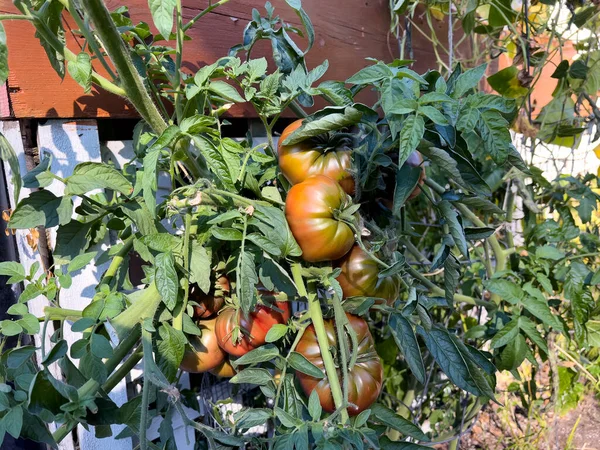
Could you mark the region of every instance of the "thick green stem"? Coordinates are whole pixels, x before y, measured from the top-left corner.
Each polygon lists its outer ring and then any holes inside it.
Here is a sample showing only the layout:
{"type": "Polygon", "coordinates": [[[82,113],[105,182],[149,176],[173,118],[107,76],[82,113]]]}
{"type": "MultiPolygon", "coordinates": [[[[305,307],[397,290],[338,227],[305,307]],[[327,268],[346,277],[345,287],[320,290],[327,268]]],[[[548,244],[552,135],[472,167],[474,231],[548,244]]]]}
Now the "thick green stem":
{"type": "Polygon", "coordinates": [[[127,97],[142,117],[153,129],[157,134],[161,134],[167,127],[166,123],[147,91],[141,78],[138,74],[123,40],[102,0],[86,0],[85,8],[95,27],[98,34],[120,77],[121,84],[127,93],[127,97]]]}
{"type": "Polygon", "coordinates": [[[143,353],[140,345],[131,355],[107,380],[103,385],[102,388],[105,392],[111,392],[121,380],[125,378],[130,372],[139,362],[142,359],[143,353]]]}
{"type": "Polygon", "coordinates": [[[182,99],[181,90],[181,71],[183,48],[183,43],[185,35],[185,32],[183,28],[182,17],[182,7],[181,0],[176,0],[176,59],[175,74],[173,82],[173,87],[175,91],[174,96],[174,101],[176,112],[177,122],[180,123],[183,118],[182,114],[183,110],[181,99],[182,99]]]}
{"type": "Polygon", "coordinates": [[[341,422],[346,423],[349,419],[348,413],[344,403],[343,394],[340,384],[339,378],[332,355],[329,349],[329,343],[319,300],[316,294],[316,289],[311,289],[310,294],[306,288],[302,276],[302,267],[298,262],[291,265],[292,274],[299,294],[308,299],[309,314],[316,334],[327,377],[330,387],[336,410],[341,410],[341,422]]]}
{"type": "Polygon", "coordinates": [[[0,21],[11,20],[24,20],[33,21],[34,17],[29,15],[11,14],[0,14],[0,21]]]}
{"type": "Polygon", "coordinates": [[[168,202],[169,207],[176,209],[183,209],[202,205],[215,206],[231,206],[227,203],[233,203],[234,206],[239,206],[243,207],[260,205],[263,206],[273,206],[269,202],[257,200],[252,200],[231,192],[221,190],[213,188],[206,188],[195,192],[193,196],[182,198],[173,198],[168,202]]]}
{"type": "Polygon", "coordinates": [[[58,307],[45,307],[44,309],[45,317],[37,319],[40,321],[49,320],[61,320],[76,321],[82,317],[82,311],[62,308],[58,307]]]}
{"type": "Polygon", "coordinates": [[[114,278],[120,266],[123,262],[125,258],[133,247],[134,235],[132,235],[123,242],[123,247],[119,251],[112,261],[109,267],[102,278],[101,283],[104,284],[110,285],[114,278]]]}

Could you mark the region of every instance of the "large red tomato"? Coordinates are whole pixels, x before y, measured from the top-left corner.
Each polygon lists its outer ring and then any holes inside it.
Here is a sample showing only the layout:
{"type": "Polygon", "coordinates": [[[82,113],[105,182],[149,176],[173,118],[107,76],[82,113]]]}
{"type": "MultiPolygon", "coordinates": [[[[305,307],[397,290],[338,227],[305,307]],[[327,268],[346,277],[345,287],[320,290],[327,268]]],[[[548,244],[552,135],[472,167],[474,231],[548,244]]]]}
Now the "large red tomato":
{"type": "Polygon", "coordinates": [[[317,175],[310,177],[291,188],[286,199],[285,210],[286,217],[292,233],[302,250],[302,256],[306,261],[314,262],[339,259],[347,253],[355,242],[354,232],[349,225],[341,220],[338,215],[351,204],[348,196],[336,181],[323,175],[317,175]]]}
{"type": "Polygon", "coordinates": [[[184,371],[195,373],[205,372],[213,369],[222,364],[226,356],[225,352],[219,347],[215,333],[215,329],[216,319],[198,321],[197,324],[202,332],[201,336],[188,336],[189,344],[186,349],[180,367],[184,371]]]}
{"type": "MultiPolygon", "coordinates": [[[[375,349],[373,338],[364,319],[354,315],[347,314],[351,326],[357,335],[358,345],[357,352],[358,358],[355,364],[348,374],[348,401],[356,406],[348,407],[348,414],[356,415],[368,408],[376,401],[382,388],[383,372],[383,365],[375,349]]],[[[305,394],[309,396],[314,389],[317,393],[323,410],[330,413],[336,410],[329,382],[327,376],[320,380],[298,371],[296,375],[305,394]]],[[[296,349],[300,353],[325,373],[325,369],[315,331],[314,326],[310,325],[305,331],[296,349]]],[[[337,336],[333,320],[326,320],[325,325],[329,346],[334,348],[337,344],[337,336]]],[[[341,383],[342,375],[338,369],[338,375],[341,383]]]]}
{"type": "Polygon", "coordinates": [[[278,151],[279,166],[283,174],[293,185],[301,182],[312,175],[325,175],[337,181],[348,194],[353,194],[355,187],[354,179],[348,171],[351,167],[352,163],[351,153],[349,149],[339,143],[334,142],[328,137],[308,139],[292,145],[283,145],[284,140],[288,137],[302,125],[303,119],[294,122],[285,128],[279,140],[278,151]]]}
{"type": "Polygon", "coordinates": [[[226,352],[235,356],[241,356],[258,347],[266,343],[265,336],[274,324],[286,323],[290,317],[290,306],[288,302],[276,302],[275,306],[283,312],[277,311],[265,305],[261,305],[257,306],[256,310],[246,318],[241,311],[231,308],[221,311],[217,319],[216,328],[216,334],[219,346],[226,352]],[[238,339],[234,341],[234,331],[237,331],[238,339]]]}
{"type": "Polygon", "coordinates": [[[229,295],[230,289],[230,284],[228,278],[225,276],[221,276],[217,279],[212,291],[208,294],[203,293],[196,284],[192,284],[190,287],[189,299],[199,304],[194,306],[194,319],[205,319],[217,313],[223,306],[225,302],[225,296],[229,295]]]}
{"type": "Polygon", "coordinates": [[[358,296],[384,298],[390,304],[394,302],[398,297],[400,290],[400,280],[398,276],[390,276],[379,279],[378,275],[381,269],[377,262],[373,259],[356,244],[349,253],[340,260],[336,262],[336,266],[341,268],[342,272],[337,279],[342,289],[344,297],[349,297],[358,296]]]}

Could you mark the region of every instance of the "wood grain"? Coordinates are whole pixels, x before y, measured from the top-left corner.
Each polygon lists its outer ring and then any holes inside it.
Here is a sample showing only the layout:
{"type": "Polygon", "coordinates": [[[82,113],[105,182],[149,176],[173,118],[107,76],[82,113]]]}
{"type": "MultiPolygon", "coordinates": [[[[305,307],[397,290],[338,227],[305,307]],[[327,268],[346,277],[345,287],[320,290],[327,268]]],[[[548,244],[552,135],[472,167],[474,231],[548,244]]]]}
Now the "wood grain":
{"type": "MultiPolygon", "coordinates": [[[[9,48],[9,93],[13,117],[57,118],[113,117],[117,118],[134,117],[135,113],[129,105],[117,96],[95,89],[89,94],[83,94],[81,88],[68,75],[62,81],[51,68],[30,24],[23,21],[12,21],[5,24],[9,48]]],[[[370,57],[390,61],[397,56],[397,45],[393,36],[388,36],[389,13],[386,0],[304,0],[303,5],[313,22],[316,34],[315,45],[306,58],[311,68],[328,59],[331,67],[323,79],[343,80],[370,63],[364,59],[370,57]]],[[[189,32],[193,40],[185,42],[183,70],[191,73],[227,54],[229,48],[241,42],[243,31],[251,16],[252,7],[263,11],[263,0],[233,0],[203,17],[189,32]]],[[[413,35],[413,46],[416,60],[415,70],[423,71],[431,67],[435,59],[427,42],[422,36],[413,35]]],[[[124,1],[109,0],[105,2],[111,10],[124,3],[128,5],[133,22],[143,21],[152,23],[146,0],[132,0],[124,1]]],[[[298,16],[281,0],[273,0],[275,11],[287,22],[300,26],[298,16]]],[[[189,20],[208,5],[207,1],[183,1],[184,22],[189,20]]],[[[237,107],[229,112],[235,117],[256,117],[254,111],[247,107],[237,107]]],[[[271,52],[269,42],[261,42],[256,47],[252,57],[267,56],[271,52]]],[[[67,33],[67,44],[72,51],[77,52],[80,44],[71,33],[67,33]]],[[[0,0],[0,12],[16,12],[10,0],[0,0]]],[[[372,94],[367,91],[360,100],[370,101],[372,94]]],[[[306,42],[300,37],[298,43],[302,49],[306,47],[306,42]]],[[[65,27],[76,28],[67,21],[65,27]]]]}

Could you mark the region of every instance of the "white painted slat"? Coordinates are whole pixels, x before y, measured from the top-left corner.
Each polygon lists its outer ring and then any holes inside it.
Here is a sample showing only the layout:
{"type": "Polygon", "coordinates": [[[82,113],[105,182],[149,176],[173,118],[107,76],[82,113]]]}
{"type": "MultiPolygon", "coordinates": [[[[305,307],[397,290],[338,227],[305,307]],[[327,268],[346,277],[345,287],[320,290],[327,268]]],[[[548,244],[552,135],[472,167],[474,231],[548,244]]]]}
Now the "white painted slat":
{"type": "MultiPolygon", "coordinates": [[[[19,121],[0,121],[0,130],[8,140],[18,156],[21,176],[27,172],[24,149],[19,121]]],[[[29,234],[29,230],[17,230],[15,235],[20,261],[27,274],[34,262],[39,261],[39,254],[31,248],[27,242],[26,236],[29,234]]],[[[35,299],[28,301],[28,307],[30,312],[39,317],[44,316],[44,308],[50,304],[45,296],[40,296],[35,299]]],[[[4,165],[10,202],[13,209],[17,206],[14,203],[14,186],[10,181],[13,175],[9,165],[4,163],[4,165]]],[[[50,326],[45,336],[42,336],[43,328],[38,335],[34,336],[34,341],[37,348],[40,348],[43,339],[48,352],[52,345],[50,338],[52,334],[52,330],[50,326]]],[[[59,445],[59,450],[74,450],[75,446],[71,435],[67,435],[59,445]]],[[[52,365],[49,369],[56,378],[61,378],[60,372],[56,365],[52,365]]],[[[21,200],[29,195],[31,190],[24,188],[21,191],[19,200],[21,200]]],[[[39,349],[36,353],[37,360],[41,362],[41,352],[39,349]]],[[[50,424],[50,430],[54,431],[56,428],[55,424],[50,424]]],[[[42,275],[42,269],[39,269],[37,275],[42,275]]]]}
{"type": "MultiPolygon", "coordinates": [[[[49,152],[53,157],[52,171],[63,179],[71,175],[76,165],[83,162],[102,162],[96,121],[91,120],[77,121],[51,120],[38,127],[38,144],[40,153],[49,152]]],[[[90,303],[103,272],[107,269],[109,263],[99,266],[92,263],[73,275],[73,282],[71,287],[61,293],[60,304],[63,308],[81,310],[90,303]]],[[[113,450],[126,450],[131,448],[131,439],[116,440],[112,437],[101,439],[96,439],[92,426],[89,432],[79,425],[78,432],[80,446],[82,450],[92,450],[109,448],[113,450]]],[[[126,383],[123,379],[108,396],[119,405],[127,402],[126,383]]],[[[65,329],[65,338],[70,345],[82,337],[82,333],[73,333],[67,325],[65,329]]],[[[57,195],[62,195],[64,191],[64,185],[56,180],[47,188],[57,195]]],[[[122,430],[123,426],[112,426],[113,437],[122,430]]],[[[55,230],[51,233],[52,247],[55,242],[55,230]]],[[[98,250],[105,250],[107,245],[102,245],[98,250]]],[[[79,203],[76,198],[75,205],[79,203]]]]}

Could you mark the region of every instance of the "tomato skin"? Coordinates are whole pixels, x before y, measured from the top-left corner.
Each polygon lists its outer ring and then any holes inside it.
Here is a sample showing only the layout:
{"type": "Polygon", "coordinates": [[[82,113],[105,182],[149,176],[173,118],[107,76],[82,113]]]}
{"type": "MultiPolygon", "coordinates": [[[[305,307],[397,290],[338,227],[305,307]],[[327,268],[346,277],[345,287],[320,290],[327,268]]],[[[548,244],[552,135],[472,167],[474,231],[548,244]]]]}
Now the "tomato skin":
{"type": "Polygon", "coordinates": [[[309,139],[292,145],[283,145],[284,140],[302,125],[303,120],[299,119],[285,128],[279,140],[278,151],[279,166],[283,174],[292,185],[300,183],[310,176],[315,175],[325,175],[337,181],[348,194],[354,194],[355,184],[353,177],[348,171],[352,165],[351,151],[343,148],[325,151],[320,149],[314,141],[309,139]]]}
{"type": "Polygon", "coordinates": [[[230,378],[234,376],[237,372],[227,357],[220,365],[209,371],[212,374],[220,378],[230,378]]]}
{"type": "Polygon", "coordinates": [[[359,245],[355,245],[349,253],[335,263],[335,265],[343,270],[337,279],[342,289],[344,297],[349,297],[358,296],[384,298],[390,305],[398,298],[400,291],[400,279],[396,276],[389,276],[382,279],[378,279],[378,274],[381,270],[377,262],[361,249],[359,245]]]}
{"type": "Polygon", "coordinates": [[[292,233],[302,250],[302,258],[309,262],[315,262],[339,259],[347,253],[355,242],[354,233],[347,224],[334,217],[334,210],[341,210],[349,205],[349,198],[338,183],[323,175],[316,175],[308,178],[304,181],[292,187],[288,193],[285,206],[285,214],[292,233]]]}
{"type": "Polygon", "coordinates": [[[190,286],[190,290],[189,299],[194,301],[199,304],[193,306],[194,312],[193,318],[196,320],[209,318],[218,312],[223,306],[225,302],[225,296],[228,296],[230,291],[230,284],[229,279],[225,276],[220,276],[216,281],[215,285],[211,293],[207,294],[203,293],[198,286],[194,284],[190,286]]]}
{"type": "Polygon", "coordinates": [[[187,336],[190,344],[187,346],[180,367],[184,371],[194,373],[200,373],[209,371],[222,364],[226,356],[225,352],[219,347],[215,331],[216,319],[199,321],[197,324],[202,332],[202,336],[187,336]]]}
{"type": "Polygon", "coordinates": [[[266,343],[266,335],[273,325],[287,322],[290,317],[290,306],[288,302],[276,302],[275,306],[283,311],[281,312],[276,311],[268,306],[260,305],[248,317],[244,317],[241,311],[230,308],[222,311],[217,318],[215,333],[217,338],[218,344],[224,351],[233,356],[241,356],[258,347],[266,343]],[[233,332],[238,325],[240,328],[240,338],[237,343],[233,341],[233,332]]]}
{"type": "MultiPolygon", "coordinates": [[[[373,338],[369,330],[368,325],[364,319],[347,313],[350,325],[356,333],[358,342],[358,360],[348,375],[348,401],[356,405],[348,407],[348,413],[354,416],[368,408],[376,401],[381,391],[383,379],[383,365],[375,350],[373,338]]],[[[325,377],[320,380],[298,371],[296,375],[305,394],[309,396],[314,389],[317,393],[323,410],[330,413],[335,412],[335,405],[321,355],[314,326],[310,325],[306,328],[296,350],[324,372],[325,377]]],[[[333,320],[325,320],[325,328],[329,346],[336,346],[337,336],[333,320]]],[[[342,375],[338,369],[338,375],[341,383],[342,375]]]]}

